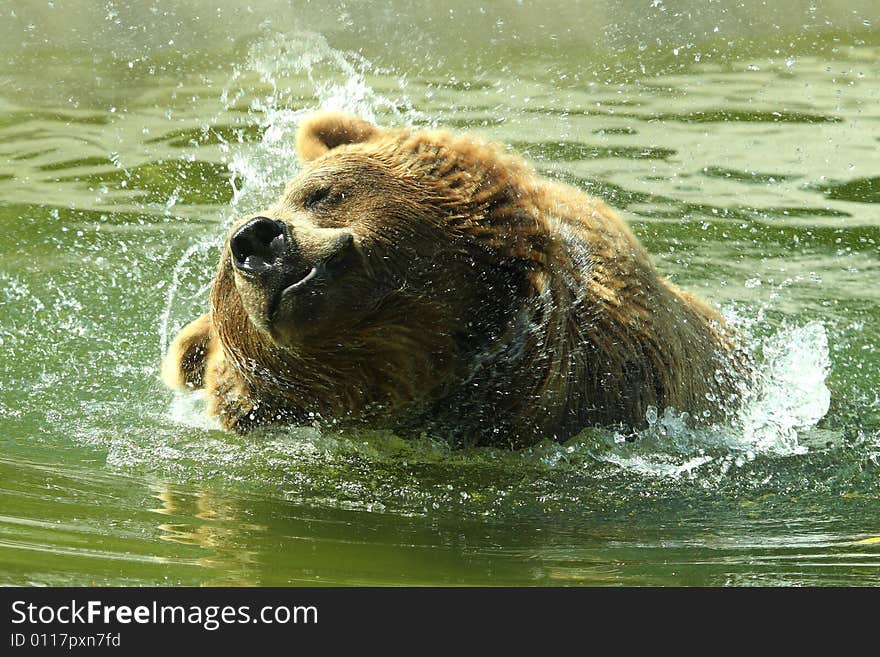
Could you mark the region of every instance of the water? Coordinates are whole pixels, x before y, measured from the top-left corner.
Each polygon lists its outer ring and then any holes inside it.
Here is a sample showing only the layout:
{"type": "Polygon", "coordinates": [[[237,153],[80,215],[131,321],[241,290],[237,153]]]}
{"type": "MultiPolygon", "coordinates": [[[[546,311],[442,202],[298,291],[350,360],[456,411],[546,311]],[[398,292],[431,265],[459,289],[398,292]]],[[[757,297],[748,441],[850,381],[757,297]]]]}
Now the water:
{"type": "Polygon", "coordinates": [[[870,3],[800,3],[779,10],[749,3],[732,8],[676,3],[562,3],[552,11],[520,3],[503,9],[456,2],[426,11],[415,3],[289,5],[266,0],[244,7],[199,3],[106,3],[77,8],[42,2],[1,6],[0,131],[0,378],[0,584],[595,584],[790,585],[880,583],[880,357],[878,353],[880,208],[880,37],[870,3]],[[309,427],[239,437],[221,432],[203,413],[200,399],[166,391],[157,378],[160,357],[177,328],[203,311],[222,236],[235,217],[266,205],[298,167],[290,143],[299,120],[316,107],[347,109],[384,124],[470,128],[525,152],[539,169],[605,198],[628,219],[664,274],[716,304],[746,338],[761,367],[748,404],[732,426],[691,432],[677,413],[660,414],[634,443],[609,431],[589,430],[566,444],[543,443],[521,453],[486,449],[454,451],[428,436],[412,443],[384,433],[342,435],[309,427]]]}

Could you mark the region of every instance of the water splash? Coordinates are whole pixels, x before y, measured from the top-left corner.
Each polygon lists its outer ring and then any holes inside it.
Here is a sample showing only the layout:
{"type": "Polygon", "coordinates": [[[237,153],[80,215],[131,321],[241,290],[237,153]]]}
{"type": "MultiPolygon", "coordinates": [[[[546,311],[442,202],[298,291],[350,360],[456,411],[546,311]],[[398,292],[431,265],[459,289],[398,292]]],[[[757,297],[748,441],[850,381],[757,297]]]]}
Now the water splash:
{"type": "MultiPolygon", "coordinates": [[[[830,356],[826,330],[820,322],[811,322],[802,326],[783,326],[768,336],[760,338],[740,328],[755,359],[757,368],[755,378],[743,395],[745,401],[730,424],[692,429],[689,414],[666,408],[661,415],[652,407],[647,414],[648,427],[637,434],[637,440],[630,442],[620,434],[607,437],[600,449],[588,447],[595,458],[641,474],[666,477],[695,476],[700,467],[713,462],[720,465],[722,474],[733,465],[740,466],[755,459],[758,455],[781,456],[806,453],[808,448],[799,441],[799,436],[811,429],[826,415],[830,406],[830,392],[825,382],[830,370],[830,356]]],[[[728,317],[730,324],[746,324],[740,317],[728,317]]]]}
{"type": "Polygon", "coordinates": [[[377,72],[371,63],[356,53],[344,52],[331,48],[323,35],[306,32],[273,35],[261,40],[250,49],[245,70],[236,70],[221,99],[227,109],[249,99],[249,112],[259,123],[262,129],[262,140],[252,149],[243,149],[234,155],[229,166],[233,173],[234,187],[233,210],[240,213],[254,210],[274,201],[282,187],[298,170],[297,157],[293,147],[297,126],[305,116],[319,109],[345,111],[375,122],[379,113],[392,121],[411,122],[417,115],[408,99],[397,90],[393,99],[379,93],[367,83],[367,75],[377,72]],[[256,72],[261,83],[269,87],[268,93],[253,95],[251,77],[256,72]]]}
{"type": "Polygon", "coordinates": [[[742,444],[760,451],[774,451],[782,453],[801,452],[806,449],[798,443],[798,432],[811,428],[828,412],[830,405],[830,392],[825,383],[830,370],[830,359],[827,335],[824,326],[818,322],[811,322],[803,326],[784,328],[762,342],[762,365],[759,371],[759,386],[755,398],[741,410],[739,419],[742,429],[742,444]]]}
{"type": "Polygon", "coordinates": [[[192,393],[174,394],[166,418],[175,424],[191,428],[200,429],[204,431],[221,430],[219,419],[205,412],[205,396],[204,391],[200,390],[192,393]]]}
{"type": "MultiPolygon", "coordinates": [[[[197,277],[202,271],[194,271],[195,256],[206,251],[218,246],[219,237],[213,236],[188,247],[176,263],[171,274],[171,280],[166,293],[165,305],[160,316],[159,326],[160,346],[162,355],[166,353],[173,335],[183,324],[178,322],[172,327],[172,312],[176,307],[175,301],[180,298],[181,287],[184,280],[197,277]]],[[[189,295],[190,301],[194,299],[203,300],[209,292],[210,285],[204,285],[189,295]]],[[[191,319],[195,319],[194,315],[185,315],[191,319]]]]}

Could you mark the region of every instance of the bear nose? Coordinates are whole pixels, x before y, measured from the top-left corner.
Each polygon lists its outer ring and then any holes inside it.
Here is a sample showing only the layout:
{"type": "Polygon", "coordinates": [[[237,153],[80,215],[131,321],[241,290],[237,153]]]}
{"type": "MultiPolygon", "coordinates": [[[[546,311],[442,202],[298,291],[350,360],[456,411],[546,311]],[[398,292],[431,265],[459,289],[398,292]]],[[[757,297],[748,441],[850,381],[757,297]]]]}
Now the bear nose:
{"type": "Polygon", "coordinates": [[[286,247],[285,227],[282,222],[261,216],[252,219],[236,230],[230,239],[230,246],[232,253],[232,259],[236,268],[245,273],[260,273],[270,268],[275,260],[283,255],[286,247]]]}

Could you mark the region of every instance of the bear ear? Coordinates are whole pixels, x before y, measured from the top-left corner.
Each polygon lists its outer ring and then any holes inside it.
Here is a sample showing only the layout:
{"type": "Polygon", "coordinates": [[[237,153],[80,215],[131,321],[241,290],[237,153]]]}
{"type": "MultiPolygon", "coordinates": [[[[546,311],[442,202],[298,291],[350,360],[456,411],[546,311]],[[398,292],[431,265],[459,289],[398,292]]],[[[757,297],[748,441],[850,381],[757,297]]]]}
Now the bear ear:
{"type": "Polygon", "coordinates": [[[380,129],[371,123],[353,115],[337,112],[323,112],[307,118],[300,127],[297,136],[296,146],[299,157],[302,161],[311,161],[332,149],[342,145],[365,142],[379,134],[380,129]]]}
{"type": "Polygon", "coordinates": [[[173,388],[182,388],[197,389],[203,387],[207,360],[214,343],[210,314],[205,314],[190,323],[182,329],[169,348],[162,364],[162,378],[166,385],[173,388]]]}

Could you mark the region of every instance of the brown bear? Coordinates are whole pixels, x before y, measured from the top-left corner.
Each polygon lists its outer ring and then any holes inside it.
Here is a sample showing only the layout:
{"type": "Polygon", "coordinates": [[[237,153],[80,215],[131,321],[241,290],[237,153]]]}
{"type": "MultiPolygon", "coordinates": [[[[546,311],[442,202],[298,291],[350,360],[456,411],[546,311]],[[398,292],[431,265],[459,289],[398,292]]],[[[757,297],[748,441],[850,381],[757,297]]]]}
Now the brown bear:
{"type": "Polygon", "coordinates": [[[438,130],[384,129],[345,113],[317,113],[301,125],[296,148],[305,165],[273,208],[239,221],[230,231],[213,284],[210,311],[184,328],[167,353],[162,376],[169,386],[206,389],[210,409],[226,428],[244,432],[261,425],[326,423],[341,427],[388,429],[403,435],[428,434],[447,438],[454,445],[528,446],[544,438],[564,440],[591,426],[643,428],[650,407],[678,409],[702,421],[720,420],[736,401],[739,354],[717,311],[659,277],[645,250],[620,218],[602,202],[574,188],[542,178],[521,159],[475,137],[438,130]]]}

